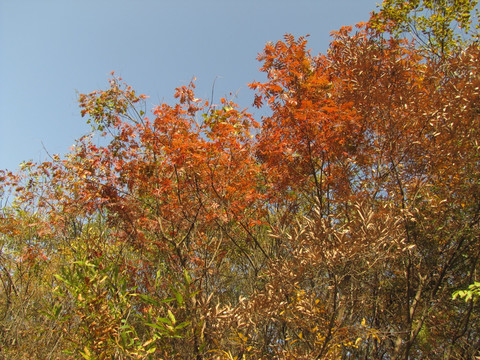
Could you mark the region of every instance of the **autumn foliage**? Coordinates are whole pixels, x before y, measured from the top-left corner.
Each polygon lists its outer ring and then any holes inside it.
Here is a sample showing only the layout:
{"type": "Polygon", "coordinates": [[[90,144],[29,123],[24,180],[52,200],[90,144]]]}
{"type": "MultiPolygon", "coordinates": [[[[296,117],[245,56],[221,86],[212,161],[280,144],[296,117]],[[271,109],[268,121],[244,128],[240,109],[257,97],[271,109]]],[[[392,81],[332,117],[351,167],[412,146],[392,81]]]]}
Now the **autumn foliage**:
{"type": "MultiPolygon", "coordinates": [[[[314,56],[307,47],[307,38],[286,35],[283,41],[267,44],[259,57],[266,80],[248,85],[255,91],[254,106],[269,114],[256,121],[253,114],[224,98],[216,105],[195,97],[195,83],[175,89],[176,105],[162,104],[147,112],[144,98],[114,75],[107,90],[79,95],[80,111],[92,128],[64,157],[53,155],[47,163],[24,162],[19,172],[0,172],[2,203],[0,230],[0,359],[19,359],[111,359],[472,359],[480,354],[479,268],[480,246],[480,50],[474,38],[462,42],[451,32],[442,33],[418,15],[439,10],[427,0],[423,9],[387,0],[382,10],[367,23],[334,31],[328,53],[314,56]],[[417,38],[400,36],[417,24],[423,26],[417,38]]],[[[458,19],[445,10],[444,25],[458,19]]]]}

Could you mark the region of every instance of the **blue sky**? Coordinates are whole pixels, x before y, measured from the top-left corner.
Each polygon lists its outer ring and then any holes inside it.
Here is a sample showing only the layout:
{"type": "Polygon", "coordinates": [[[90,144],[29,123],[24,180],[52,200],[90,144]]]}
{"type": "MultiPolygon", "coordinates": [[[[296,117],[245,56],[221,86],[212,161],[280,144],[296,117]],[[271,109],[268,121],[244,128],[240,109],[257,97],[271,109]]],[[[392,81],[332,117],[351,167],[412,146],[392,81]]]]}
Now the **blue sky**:
{"type": "Polygon", "coordinates": [[[193,77],[197,78],[197,97],[209,98],[215,78],[215,101],[232,93],[237,93],[236,102],[243,107],[250,106],[254,93],[247,88],[247,83],[264,78],[258,71],[260,64],[255,58],[266,42],[281,40],[286,32],[297,36],[309,34],[309,46],[314,54],[326,51],[330,38],[330,32],[344,26],[368,20],[369,14],[381,0],[196,0],[4,0],[0,0],[0,169],[14,169],[24,160],[47,161],[44,147],[52,154],[65,154],[74,141],[89,131],[89,127],[81,117],[77,103],[77,92],[84,93],[107,88],[110,71],[114,71],[138,92],[148,95],[153,103],[172,102],[175,87],[187,84],[193,77]]]}

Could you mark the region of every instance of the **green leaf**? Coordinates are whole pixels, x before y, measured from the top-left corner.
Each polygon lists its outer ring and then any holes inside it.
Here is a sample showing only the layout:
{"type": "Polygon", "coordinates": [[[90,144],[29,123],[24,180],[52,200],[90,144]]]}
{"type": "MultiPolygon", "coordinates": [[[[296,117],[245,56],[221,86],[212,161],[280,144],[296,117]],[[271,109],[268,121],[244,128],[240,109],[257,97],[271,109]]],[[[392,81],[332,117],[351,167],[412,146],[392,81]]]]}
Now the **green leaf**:
{"type": "Polygon", "coordinates": [[[182,307],[184,303],[184,301],[183,297],[179,292],[174,290],[175,296],[178,303],[180,307],[182,307]]]}
{"type": "Polygon", "coordinates": [[[176,320],[172,312],[168,309],[167,312],[169,318],[170,318],[172,326],[173,325],[175,325],[176,321],[176,320]]]}
{"type": "Polygon", "coordinates": [[[189,286],[191,283],[191,278],[187,270],[184,270],[184,277],[187,285],[189,286]]]}
{"type": "Polygon", "coordinates": [[[188,326],[189,324],[190,326],[190,322],[183,322],[181,323],[175,327],[175,330],[179,330],[184,328],[188,326]]]}
{"type": "Polygon", "coordinates": [[[156,329],[161,331],[164,332],[166,331],[166,328],[163,326],[159,324],[147,323],[145,325],[156,329]]]}
{"type": "Polygon", "coordinates": [[[171,298],[160,300],[155,299],[147,295],[143,294],[131,294],[131,296],[137,296],[143,300],[146,303],[153,305],[157,307],[163,307],[163,304],[168,303],[175,300],[175,298],[171,298]]]}

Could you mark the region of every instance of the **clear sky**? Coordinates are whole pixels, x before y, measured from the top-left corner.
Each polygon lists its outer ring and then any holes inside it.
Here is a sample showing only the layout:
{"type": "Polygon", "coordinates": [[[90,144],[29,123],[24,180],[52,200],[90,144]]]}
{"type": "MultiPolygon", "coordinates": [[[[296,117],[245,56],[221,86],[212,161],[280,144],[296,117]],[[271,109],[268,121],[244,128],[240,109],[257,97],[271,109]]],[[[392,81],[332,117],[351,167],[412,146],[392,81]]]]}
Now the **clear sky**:
{"type": "Polygon", "coordinates": [[[255,58],[266,42],[281,40],[286,32],[297,36],[309,34],[309,46],[314,54],[327,51],[331,31],[366,20],[381,0],[127,0],[0,0],[0,169],[14,169],[24,160],[42,161],[47,159],[43,146],[52,154],[65,154],[76,139],[88,132],[90,128],[81,117],[77,102],[77,92],[84,93],[107,88],[109,75],[112,70],[138,92],[148,95],[153,103],[172,102],[175,87],[186,85],[195,75],[197,88],[197,97],[209,98],[215,78],[215,102],[231,93],[237,93],[236,102],[243,107],[251,106],[253,92],[246,87],[249,82],[264,79],[258,71],[260,64],[255,58]]]}

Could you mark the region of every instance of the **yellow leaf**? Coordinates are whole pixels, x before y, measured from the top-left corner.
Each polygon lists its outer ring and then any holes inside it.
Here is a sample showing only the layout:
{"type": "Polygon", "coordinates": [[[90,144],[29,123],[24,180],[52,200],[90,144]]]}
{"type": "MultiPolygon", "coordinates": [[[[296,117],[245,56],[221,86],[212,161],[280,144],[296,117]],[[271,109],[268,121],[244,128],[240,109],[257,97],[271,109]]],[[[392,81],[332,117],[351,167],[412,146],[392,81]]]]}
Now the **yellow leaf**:
{"type": "Polygon", "coordinates": [[[152,339],[148,340],[141,345],[144,347],[145,347],[152,343],[154,340],[155,339],[152,339]]]}

